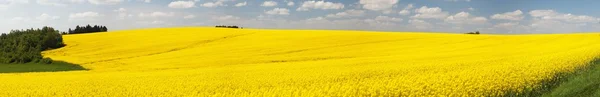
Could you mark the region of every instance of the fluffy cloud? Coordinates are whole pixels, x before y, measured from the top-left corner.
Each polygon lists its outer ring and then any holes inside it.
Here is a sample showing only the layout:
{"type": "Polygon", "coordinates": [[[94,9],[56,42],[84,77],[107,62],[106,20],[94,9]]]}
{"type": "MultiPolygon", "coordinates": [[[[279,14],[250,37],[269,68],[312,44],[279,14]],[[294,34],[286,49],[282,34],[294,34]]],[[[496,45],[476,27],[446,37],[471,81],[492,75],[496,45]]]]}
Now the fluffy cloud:
{"type": "Polygon", "coordinates": [[[67,5],[63,3],[66,3],[61,0],[38,0],[35,2],[41,5],[45,5],[58,6],[65,6],[67,5]]]}
{"type": "Polygon", "coordinates": [[[97,12],[87,11],[89,12],[73,13],[69,15],[69,20],[84,19],[92,19],[102,16],[102,15],[97,12]]]}
{"type": "Polygon", "coordinates": [[[554,33],[559,32],[571,32],[584,31],[584,29],[588,29],[593,28],[592,24],[596,24],[600,19],[595,17],[584,15],[577,15],[561,13],[557,12],[553,10],[533,10],[528,13],[533,17],[531,18],[533,18],[530,25],[529,26],[536,32],[554,33]]]}
{"type": "Polygon", "coordinates": [[[340,3],[327,2],[323,1],[305,1],[298,9],[297,7],[297,11],[307,11],[311,9],[320,9],[324,10],[331,9],[342,9],[344,8],[344,4],[340,3]]]}
{"type": "Polygon", "coordinates": [[[380,27],[388,28],[391,27],[396,27],[398,26],[398,22],[400,22],[404,19],[399,18],[384,16],[378,16],[373,19],[366,19],[363,21],[369,24],[369,25],[377,28],[380,27]]]}
{"type": "Polygon", "coordinates": [[[442,11],[442,9],[438,7],[432,7],[430,8],[426,6],[422,6],[421,8],[415,9],[415,12],[418,13],[410,18],[428,19],[443,19],[447,17],[448,16],[448,12],[446,12],[442,11]]]}
{"type": "Polygon", "coordinates": [[[202,4],[199,6],[212,8],[216,7],[221,6],[226,6],[222,3],[224,2],[207,2],[202,4]]]}
{"type": "Polygon", "coordinates": [[[31,21],[31,19],[30,18],[20,17],[15,17],[10,20],[18,23],[27,22],[31,21]]]}
{"type": "Polygon", "coordinates": [[[471,16],[470,13],[466,12],[461,12],[454,15],[450,16],[449,16],[443,21],[454,24],[482,24],[487,22],[487,19],[484,17],[479,17],[471,16]]]}
{"type": "Polygon", "coordinates": [[[398,14],[403,15],[408,15],[412,12],[408,11],[410,10],[414,7],[413,4],[408,4],[404,9],[399,12],[398,13],[398,14]]]}
{"type": "Polygon", "coordinates": [[[408,21],[410,25],[411,25],[418,29],[427,29],[433,26],[432,25],[432,24],[423,20],[417,19],[413,19],[408,21]]]}
{"type": "Polygon", "coordinates": [[[290,1],[290,2],[287,3],[288,6],[294,6],[295,4],[295,3],[290,1]]]}
{"type": "Polygon", "coordinates": [[[152,21],[151,24],[164,24],[165,22],[164,21],[156,20],[154,21],[152,21]]]}
{"type": "Polygon", "coordinates": [[[399,22],[403,20],[404,19],[399,18],[384,16],[378,16],[373,20],[383,22],[399,22]]]}
{"type": "Polygon", "coordinates": [[[195,15],[188,15],[183,17],[185,19],[192,19],[196,17],[195,15]]]}
{"type": "Polygon", "coordinates": [[[398,3],[398,0],[360,0],[359,3],[360,4],[362,4],[362,7],[365,9],[372,10],[376,11],[389,10],[397,3],[398,3]]]}
{"type": "Polygon", "coordinates": [[[328,18],[336,18],[351,17],[363,16],[365,15],[365,11],[363,10],[357,10],[351,9],[353,10],[346,10],[346,11],[333,14],[329,14],[325,16],[328,18]]]}
{"type": "Polygon", "coordinates": [[[214,20],[223,21],[227,21],[238,20],[241,18],[239,17],[230,15],[226,15],[226,16],[213,17],[214,20]]]}
{"type": "Polygon", "coordinates": [[[128,11],[124,8],[120,8],[112,11],[116,12],[124,12],[128,11]]]}
{"type": "Polygon", "coordinates": [[[409,15],[410,13],[410,11],[406,10],[402,10],[397,14],[404,15],[409,15]]]}
{"type": "Polygon", "coordinates": [[[289,9],[283,8],[275,8],[272,10],[267,11],[264,13],[271,15],[289,15],[289,9]]]}
{"type": "Polygon", "coordinates": [[[518,25],[520,24],[517,22],[509,22],[507,23],[502,23],[494,25],[494,28],[498,28],[509,29],[513,28],[518,25]]]}
{"type": "Polygon", "coordinates": [[[261,3],[261,6],[266,7],[271,7],[276,6],[279,4],[277,2],[273,1],[265,1],[265,3],[264,1],[262,5],[261,3]]]}
{"type": "Polygon", "coordinates": [[[113,5],[118,4],[124,1],[125,0],[88,0],[88,2],[92,3],[90,4],[103,5],[113,5]]]}
{"type": "Polygon", "coordinates": [[[25,4],[29,3],[29,0],[0,0],[0,10],[10,8],[8,7],[13,6],[19,4],[25,4]]]}
{"type": "Polygon", "coordinates": [[[501,14],[495,14],[492,16],[490,17],[493,19],[505,20],[509,20],[518,21],[523,19],[524,18],[523,13],[521,10],[515,10],[517,11],[503,13],[501,14]]]}
{"type": "Polygon", "coordinates": [[[195,2],[191,1],[174,1],[168,4],[169,9],[170,8],[177,8],[181,9],[186,8],[191,8],[195,6],[195,2]]]}
{"type": "Polygon", "coordinates": [[[139,0],[137,1],[142,1],[146,3],[151,3],[151,0],[139,0]]]}
{"type": "Polygon", "coordinates": [[[37,20],[44,21],[51,20],[55,20],[61,18],[58,16],[52,16],[45,13],[41,14],[40,16],[36,17],[37,20]]]}
{"type": "Polygon", "coordinates": [[[118,8],[120,9],[113,10],[113,11],[118,13],[118,17],[119,19],[123,19],[129,15],[126,13],[128,11],[124,8],[118,8]]]}
{"type": "Polygon", "coordinates": [[[248,5],[247,4],[247,2],[243,2],[235,4],[236,7],[240,7],[248,5]]]}
{"type": "Polygon", "coordinates": [[[537,19],[544,20],[556,20],[566,22],[577,23],[594,22],[598,22],[599,18],[594,17],[585,15],[581,15],[565,14],[556,12],[553,10],[533,10],[528,13],[531,15],[531,16],[537,19]]]}
{"type": "Polygon", "coordinates": [[[148,17],[152,18],[165,17],[171,17],[175,15],[173,12],[168,13],[164,12],[154,12],[150,13],[141,13],[137,15],[140,17],[148,17]]]}

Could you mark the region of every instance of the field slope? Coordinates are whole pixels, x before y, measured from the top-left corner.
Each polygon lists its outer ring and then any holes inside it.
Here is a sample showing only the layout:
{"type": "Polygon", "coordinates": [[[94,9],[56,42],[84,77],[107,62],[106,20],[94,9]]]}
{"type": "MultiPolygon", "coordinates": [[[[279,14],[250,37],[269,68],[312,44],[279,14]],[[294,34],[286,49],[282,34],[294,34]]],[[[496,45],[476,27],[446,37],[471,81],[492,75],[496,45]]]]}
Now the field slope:
{"type": "Polygon", "coordinates": [[[574,34],[521,35],[476,35],[404,32],[399,33],[352,31],[290,30],[234,29],[202,28],[162,28],[158,29],[128,30],[124,31],[63,36],[67,46],[59,49],[44,52],[44,56],[57,60],[78,64],[90,70],[82,71],[33,73],[0,74],[0,95],[7,96],[285,96],[434,96],[438,95],[453,96],[499,96],[526,91],[542,87],[542,82],[554,79],[557,74],[573,72],[584,67],[600,55],[600,33],[574,34]]]}

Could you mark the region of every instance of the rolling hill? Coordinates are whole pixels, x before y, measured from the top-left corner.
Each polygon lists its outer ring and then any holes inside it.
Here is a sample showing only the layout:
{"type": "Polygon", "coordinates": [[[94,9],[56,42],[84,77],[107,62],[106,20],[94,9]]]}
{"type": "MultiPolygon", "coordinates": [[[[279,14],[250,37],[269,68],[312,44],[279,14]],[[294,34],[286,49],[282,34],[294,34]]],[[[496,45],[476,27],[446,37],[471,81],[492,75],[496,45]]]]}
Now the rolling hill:
{"type": "Polygon", "coordinates": [[[63,36],[67,47],[43,52],[43,56],[58,60],[78,64],[90,70],[82,71],[0,74],[0,95],[11,96],[168,96],[349,96],[433,96],[437,95],[456,96],[501,96],[532,91],[546,87],[546,82],[558,79],[561,74],[567,74],[586,67],[600,55],[600,33],[560,34],[528,35],[479,35],[409,32],[383,32],[328,30],[283,30],[182,27],[115,31],[113,32],[70,35],[63,36]]]}

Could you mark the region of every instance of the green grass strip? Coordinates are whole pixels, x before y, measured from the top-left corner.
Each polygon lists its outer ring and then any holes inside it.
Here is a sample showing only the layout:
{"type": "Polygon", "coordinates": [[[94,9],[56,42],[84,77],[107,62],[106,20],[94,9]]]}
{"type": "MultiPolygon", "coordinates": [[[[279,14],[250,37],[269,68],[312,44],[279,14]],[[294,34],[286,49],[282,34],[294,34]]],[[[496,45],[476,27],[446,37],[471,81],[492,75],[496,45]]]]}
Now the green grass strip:
{"type": "Polygon", "coordinates": [[[15,64],[8,64],[0,63],[0,73],[15,73],[34,72],[52,72],[63,71],[82,70],[88,70],[78,65],[66,62],[58,61],[54,61],[52,64],[36,63],[15,64]]]}
{"type": "Polygon", "coordinates": [[[600,97],[600,60],[596,60],[589,66],[591,67],[580,72],[576,72],[576,74],[567,78],[567,79],[551,91],[541,96],[544,97],[600,97]]]}

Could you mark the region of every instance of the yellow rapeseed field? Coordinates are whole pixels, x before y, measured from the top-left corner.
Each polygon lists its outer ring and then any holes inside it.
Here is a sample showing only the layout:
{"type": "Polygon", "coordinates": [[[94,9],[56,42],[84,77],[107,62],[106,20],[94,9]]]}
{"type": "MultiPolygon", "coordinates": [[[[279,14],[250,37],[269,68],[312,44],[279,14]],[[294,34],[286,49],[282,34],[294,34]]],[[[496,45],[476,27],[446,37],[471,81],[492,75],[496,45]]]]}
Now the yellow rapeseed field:
{"type": "Polygon", "coordinates": [[[82,71],[0,74],[0,96],[111,96],[115,97],[138,96],[229,96],[233,97],[256,96],[273,96],[277,97],[300,96],[500,96],[511,92],[521,92],[533,88],[541,88],[542,81],[554,79],[556,74],[572,72],[583,67],[600,55],[600,33],[569,34],[519,35],[478,35],[411,32],[379,32],[328,30],[284,30],[240,29],[183,27],[117,31],[113,32],[71,35],[64,36],[67,47],[43,52],[44,56],[81,65],[91,70],[82,71]]]}

